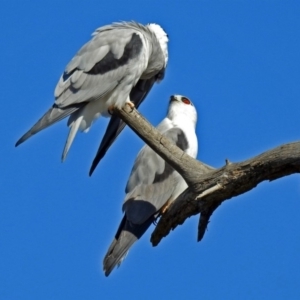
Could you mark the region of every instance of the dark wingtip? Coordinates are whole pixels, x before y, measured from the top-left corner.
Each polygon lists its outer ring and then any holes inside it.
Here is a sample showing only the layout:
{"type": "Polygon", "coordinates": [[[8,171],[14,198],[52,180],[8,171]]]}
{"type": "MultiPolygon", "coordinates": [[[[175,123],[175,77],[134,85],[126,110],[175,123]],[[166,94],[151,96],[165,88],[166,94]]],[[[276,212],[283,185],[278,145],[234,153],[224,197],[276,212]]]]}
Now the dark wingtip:
{"type": "Polygon", "coordinates": [[[106,130],[99,147],[95,157],[93,161],[89,172],[89,176],[91,176],[98,165],[99,163],[105,155],[107,151],[118,136],[125,126],[125,123],[122,121],[116,116],[112,116],[106,130]]]}
{"type": "Polygon", "coordinates": [[[28,139],[31,135],[26,134],[24,135],[16,142],[15,147],[19,146],[21,144],[28,139]]]}
{"type": "Polygon", "coordinates": [[[95,169],[95,167],[93,167],[93,164],[91,168],[90,167],[89,176],[91,177],[95,169]]]}
{"type": "Polygon", "coordinates": [[[105,277],[107,277],[111,274],[112,270],[113,269],[107,270],[104,269],[104,271],[103,269],[105,277]]]}
{"type": "MultiPolygon", "coordinates": [[[[103,157],[104,155],[101,153],[97,153],[93,161],[89,172],[89,176],[92,176],[93,173],[100,161],[103,157]]],[[[101,150],[100,148],[99,150],[101,150]]]]}
{"type": "MultiPolygon", "coordinates": [[[[118,118],[117,116],[113,115],[110,120],[105,133],[102,140],[89,172],[89,176],[91,176],[99,163],[118,136],[122,131],[126,125],[123,121],[118,118]]],[[[152,78],[145,80],[140,79],[136,85],[132,90],[130,94],[130,100],[134,103],[136,108],[138,108],[148,94],[156,80],[160,77],[163,78],[164,70],[162,70],[159,75],[153,76],[152,78]]]]}

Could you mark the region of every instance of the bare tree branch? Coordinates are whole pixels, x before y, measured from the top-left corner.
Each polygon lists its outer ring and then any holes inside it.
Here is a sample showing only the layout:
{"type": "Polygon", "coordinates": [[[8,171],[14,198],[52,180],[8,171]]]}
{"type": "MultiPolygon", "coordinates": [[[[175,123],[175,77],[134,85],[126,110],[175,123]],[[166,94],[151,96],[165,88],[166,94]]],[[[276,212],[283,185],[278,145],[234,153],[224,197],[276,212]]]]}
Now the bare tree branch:
{"type": "Polygon", "coordinates": [[[203,209],[201,212],[198,225],[198,231],[197,240],[198,242],[202,240],[206,231],[210,218],[215,210],[220,206],[222,202],[217,202],[215,203],[210,205],[207,209],[203,209]]]}
{"type": "Polygon", "coordinates": [[[219,169],[215,169],[201,162],[194,159],[187,155],[164,137],[147,121],[134,109],[126,107],[123,110],[115,110],[119,117],[125,122],[156,152],[181,174],[189,186],[173,203],[159,221],[151,237],[151,242],[155,246],[172,230],[185,221],[189,217],[196,214],[201,213],[198,229],[198,242],[204,236],[207,225],[212,214],[221,204],[224,201],[248,191],[255,187],[261,182],[267,180],[271,181],[294,173],[300,173],[300,142],[291,143],[283,145],[268,151],[248,160],[238,163],[231,163],[227,161],[225,166],[219,169]]]}
{"type": "Polygon", "coordinates": [[[194,159],[182,151],[182,150],[172,143],[166,138],[158,131],[135,109],[133,109],[127,105],[121,110],[116,108],[114,111],[136,134],[156,152],[166,161],[177,171],[179,172],[189,185],[194,183],[195,179],[194,177],[207,172],[213,170],[214,168],[194,159]]]}

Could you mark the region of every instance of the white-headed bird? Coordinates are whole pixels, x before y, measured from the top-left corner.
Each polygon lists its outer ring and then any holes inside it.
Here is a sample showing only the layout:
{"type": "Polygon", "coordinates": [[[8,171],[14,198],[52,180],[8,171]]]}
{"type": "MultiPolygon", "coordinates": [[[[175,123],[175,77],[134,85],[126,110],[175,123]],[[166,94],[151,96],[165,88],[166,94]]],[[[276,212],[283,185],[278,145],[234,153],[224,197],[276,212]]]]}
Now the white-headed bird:
{"type": "MultiPolygon", "coordinates": [[[[162,79],[168,60],[168,52],[167,48],[168,38],[164,30],[158,24],[149,24],[145,26],[135,22],[122,22],[98,28],[94,33],[92,39],[83,46],[68,64],[55,89],[55,103],[37,123],[17,141],[16,147],[38,132],[70,115],[68,122],[70,130],[62,156],[62,160],[64,160],[78,130],[88,131],[94,120],[100,116],[110,116],[109,112],[115,107],[121,108],[127,103],[138,107],[149,91],[155,81],[162,79]]],[[[103,156],[108,148],[125,126],[119,119],[115,118],[109,125],[112,129],[107,128],[107,142],[102,148],[103,156]]]]}
{"type": "MultiPolygon", "coordinates": [[[[157,217],[165,211],[171,202],[175,200],[188,186],[180,174],[176,171],[156,153],[149,146],[145,145],[138,154],[133,167],[125,190],[126,194],[123,206],[124,216],[120,224],[114,239],[108,250],[103,262],[103,267],[106,277],[110,274],[114,267],[122,262],[132,244],[141,237],[157,217]]],[[[170,100],[167,116],[157,127],[159,131],[191,157],[196,158],[198,149],[198,142],[195,130],[197,119],[197,113],[195,107],[187,97],[178,95],[173,95],[170,100]]]]}

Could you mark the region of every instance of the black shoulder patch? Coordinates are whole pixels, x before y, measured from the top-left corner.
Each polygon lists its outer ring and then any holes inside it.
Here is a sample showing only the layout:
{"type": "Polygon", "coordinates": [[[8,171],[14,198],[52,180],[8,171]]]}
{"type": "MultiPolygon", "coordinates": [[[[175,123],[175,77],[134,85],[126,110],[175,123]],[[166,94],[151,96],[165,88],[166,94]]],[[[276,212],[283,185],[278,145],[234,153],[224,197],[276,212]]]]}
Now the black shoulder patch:
{"type": "Polygon", "coordinates": [[[181,150],[186,151],[188,149],[189,145],[188,141],[183,131],[181,130],[180,130],[176,144],[176,146],[180,148],[181,150]]]}
{"type": "Polygon", "coordinates": [[[156,183],[161,182],[166,179],[175,171],[168,163],[164,161],[165,165],[164,171],[160,174],[157,174],[156,172],[155,177],[153,183],[156,183]]]}
{"type": "MultiPolygon", "coordinates": [[[[177,135],[176,146],[180,148],[181,150],[185,151],[187,150],[189,145],[188,142],[188,141],[184,133],[181,129],[177,128],[175,129],[174,127],[172,134],[177,135]]],[[[155,174],[154,182],[152,183],[156,183],[161,182],[166,179],[175,171],[168,163],[164,161],[165,165],[164,171],[160,174],[155,174]]]]}
{"type": "Polygon", "coordinates": [[[131,39],[128,44],[125,45],[123,56],[118,59],[115,58],[112,52],[108,52],[106,56],[99,62],[95,64],[95,65],[87,74],[97,75],[98,74],[103,74],[116,69],[121,66],[127,64],[129,60],[134,58],[138,56],[140,53],[142,49],[143,44],[141,39],[139,35],[135,33],[133,33],[131,39]]]}

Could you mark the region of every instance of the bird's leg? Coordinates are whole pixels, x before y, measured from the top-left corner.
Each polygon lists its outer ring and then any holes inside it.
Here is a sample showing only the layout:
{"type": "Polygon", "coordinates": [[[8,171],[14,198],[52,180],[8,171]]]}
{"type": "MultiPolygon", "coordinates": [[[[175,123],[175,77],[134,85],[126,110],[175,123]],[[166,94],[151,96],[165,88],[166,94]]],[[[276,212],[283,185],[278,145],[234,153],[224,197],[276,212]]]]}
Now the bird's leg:
{"type": "MultiPolygon", "coordinates": [[[[135,105],[131,100],[130,102],[130,98],[128,97],[125,103],[125,105],[128,105],[131,109],[132,112],[135,107],[135,105]]],[[[108,113],[111,115],[113,115],[115,107],[115,105],[110,105],[108,108],[108,113]]]]}
{"type": "Polygon", "coordinates": [[[155,217],[155,219],[152,223],[156,226],[157,225],[157,221],[168,209],[172,202],[170,199],[162,206],[162,207],[158,212],[155,217]]]}
{"type": "Polygon", "coordinates": [[[163,215],[168,209],[171,203],[171,202],[169,199],[162,207],[160,211],[160,214],[163,215]]]}
{"type": "Polygon", "coordinates": [[[155,217],[155,221],[154,219],[153,223],[156,227],[157,223],[157,220],[167,211],[169,207],[172,202],[171,200],[170,202],[170,198],[162,207],[159,211],[155,217]]]}
{"type": "Polygon", "coordinates": [[[131,108],[132,112],[135,107],[135,105],[131,100],[130,102],[129,96],[126,101],[125,105],[127,105],[131,108]]]}
{"type": "MultiPolygon", "coordinates": [[[[127,105],[131,108],[132,112],[135,107],[135,104],[131,101],[130,101],[129,97],[128,97],[125,103],[125,105],[127,105]]],[[[113,115],[115,107],[114,105],[110,105],[108,108],[108,113],[111,115],[113,115]]]]}

